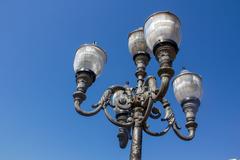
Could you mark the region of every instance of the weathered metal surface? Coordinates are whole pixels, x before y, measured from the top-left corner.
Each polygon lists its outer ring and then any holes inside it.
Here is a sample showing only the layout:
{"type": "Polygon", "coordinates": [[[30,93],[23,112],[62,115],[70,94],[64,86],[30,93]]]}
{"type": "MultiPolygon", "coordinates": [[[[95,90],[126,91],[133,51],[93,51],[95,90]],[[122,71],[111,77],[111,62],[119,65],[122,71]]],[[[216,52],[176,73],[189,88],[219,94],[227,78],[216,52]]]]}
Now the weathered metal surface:
{"type": "Polygon", "coordinates": [[[113,124],[119,127],[118,138],[120,147],[124,149],[127,145],[129,140],[132,140],[131,145],[130,160],[141,160],[142,148],[142,133],[143,131],[152,136],[164,136],[172,127],[173,130],[180,139],[188,141],[194,138],[195,132],[197,125],[195,119],[200,103],[199,99],[187,99],[181,104],[186,117],[186,127],[189,133],[187,136],[181,134],[180,128],[177,124],[173,111],[168,101],[164,98],[168,90],[169,83],[174,73],[172,66],[172,63],[175,58],[177,50],[175,46],[171,46],[171,43],[166,43],[166,45],[156,45],[154,54],[160,65],[160,68],[158,73],[162,83],[158,89],[156,83],[156,78],[152,76],[148,77],[146,81],[144,80],[147,74],[145,69],[150,59],[149,54],[139,53],[133,56],[137,68],[135,75],[137,79],[137,86],[131,89],[128,85],[120,86],[112,86],[108,88],[100,99],[97,104],[93,105],[91,111],[84,111],[80,106],[86,98],[85,94],[87,90],[95,80],[95,76],[90,72],[86,71],[77,73],[76,77],[77,79],[77,90],[73,93],[75,108],[79,114],[86,116],[92,116],[96,114],[101,110],[103,110],[108,120],[113,124]],[[158,120],[161,116],[161,109],[152,105],[157,102],[161,102],[165,115],[161,120],[167,123],[166,127],[160,132],[151,131],[147,121],[149,117],[153,119],[158,120]],[[115,115],[110,114],[109,109],[113,109],[115,115]]]}

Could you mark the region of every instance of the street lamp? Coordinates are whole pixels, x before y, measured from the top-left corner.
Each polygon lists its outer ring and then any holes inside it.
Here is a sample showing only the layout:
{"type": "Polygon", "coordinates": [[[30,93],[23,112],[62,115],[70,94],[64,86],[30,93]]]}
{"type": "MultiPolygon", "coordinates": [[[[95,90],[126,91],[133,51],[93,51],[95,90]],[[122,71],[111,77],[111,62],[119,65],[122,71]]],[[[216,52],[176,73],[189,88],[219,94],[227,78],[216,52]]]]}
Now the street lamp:
{"type": "Polygon", "coordinates": [[[128,39],[129,50],[133,57],[136,67],[137,87],[121,86],[116,85],[108,88],[104,93],[98,103],[92,106],[92,111],[85,111],[80,107],[82,103],[86,98],[86,91],[92,84],[99,75],[103,68],[107,58],[105,51],[95,44],[86,44],[81,46],[77,51],[74,61],[74,70],[76,74],[77,88],[73,95],[74,99],[75,110],[81,115],[88,116],[92,116],[103,110],[108,120],[119,128],[118,136],[120,148],[125,148],[129,140],[132,140],[130,158],[130,160],[141,160],[142,136],[143,131],[148,134],[154,136],[163,136],[172,128],[176,135],[183,140],[193,140],[197,126],[195,119],[199,107],[202,94],[202,82],[201,77],[197,74],[190,72],[185,69],[177,76],[173,80],[173,87],[175,96],[177,100],[181,105],[186,118],[186,127],[188,131],[188,135],[184,135],[180,132],[180,128],[177,124],[173,111],[165,96],[169,86],[170,81],[174,74],[172,63],[175,60],[180,42],[180,22],[177,16],[169,12],[157,12],[150,16],[146,21],[143,28],[139,28],[130,33],[128,39]],[[152,132],[147,122],[148,118],[158,119],[162,116],[159,108],[152,106],[157,102],[161,102],[162,106],[165,111],[165,116],[161,119],[168,123],[165,129],[159,132],[152,132]],[[157,87],[155,76],[147,76],[145,69],[150,61],[151,51],[160,65],[158,72],[161,82],[161,86],[157,87]],[[114,109],[114,116],[109,113],[108,109],[114,109]]]}

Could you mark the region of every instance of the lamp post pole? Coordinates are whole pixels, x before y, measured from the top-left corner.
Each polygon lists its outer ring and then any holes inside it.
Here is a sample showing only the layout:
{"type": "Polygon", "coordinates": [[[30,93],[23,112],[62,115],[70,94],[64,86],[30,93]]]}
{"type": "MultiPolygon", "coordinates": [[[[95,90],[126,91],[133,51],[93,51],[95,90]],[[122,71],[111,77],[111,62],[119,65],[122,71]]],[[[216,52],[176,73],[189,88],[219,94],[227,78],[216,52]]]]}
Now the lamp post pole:
{"type": "Polygon", "coordinates": [[[153,136],[163,136],[172,128],[174,132],[181,140],[189,141],[194,138],[197,126],[196,119],[196,115],[200,104],[200,100],[202,93],[202,82],[201,77],[197,74],[190,72],[185,69],[177,76],[173,80],[173,87],[175,96],[177,100],[181,105],[186,118],[186,124],[185,126],[188,131],[188,135],[184,135],[180,132],[180,128],[177,123],[172,109],[168,101],[165,97],[168,90],[169,84],[174,74],[174,70],[172,64],[176,57],[178,50],[180,39],[180,21],[175,15],[169,12],[157,12],[150,16],[144,24],[144,28],[140,28],[130,33],[128,39],[129,50],[133,56],[133,59],[136,66],[136,71],[135,75],[137,79],[137,86],[132,88],[127,85],[123,86],[115,85],[108,88],[103,94],[97,104],[93,105],[91,111],[84,111],[81,106],[82,102],[86,100],[86,94],[87,90],[96,80],[103,68],[107,58],[104,50],[95,44],[84,44],[78,49],[74,60],[74,69],[76,76],[77,88],[73,95],[75,109],[80,115],[87,116],[92,116],[103,110],[106,117],[111,123],[119,127],[118,137],[120,147],[125,148],[130,140],[132,140],[130,156],[130,160],[141,160],[142,146],[142,137],[143,131],[147,134],[153,136]],[[165,112],[165,114],[162,120],[167,122],[166,128],[158,133],[151,130],[147,122],[149,118],[157,120],[161,117],[160,108],[152,107],[155,102],[160,102],[165,112]],[[158,71],[158,75],[161,80],[161,85],[157,88],[157,78],[150,76],[147,77],[146,68],[151,58],[150,53],[152,52],[160,66],[158,71]],[[114,115],[109,113],[108,109],[114,109],[114,115]]]}
{"type": "Polygon", "coordinates": [[[137,66],[136,76],[137,80],[137,84],[136,93],[137,100],[140,100],[140,101],[136,101],[139,103],[136,103],[134,108],[133,109],[133,115],[134,123],[132,133],[132,142],[131,146],[130,159],[133,160],[139,160],[141,159],[142,145],[142,125],[141,120],[142,122],[144,108],[141,107],[141,94],[142,93],[144,92],[143,85],[146,74],[145,68],[150,58],[147,53],[146,53],[142,52],[144,53],[139,53],[138,55],[134,57],[135,63],[137,66]]]}

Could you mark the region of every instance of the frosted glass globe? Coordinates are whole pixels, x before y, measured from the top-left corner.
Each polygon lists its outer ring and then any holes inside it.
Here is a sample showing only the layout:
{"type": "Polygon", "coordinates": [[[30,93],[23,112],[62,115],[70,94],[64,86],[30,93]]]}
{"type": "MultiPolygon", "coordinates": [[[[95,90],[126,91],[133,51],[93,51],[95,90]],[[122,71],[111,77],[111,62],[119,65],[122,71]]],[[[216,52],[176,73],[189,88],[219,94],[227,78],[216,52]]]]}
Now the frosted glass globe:
{"type": "Polygon", "coordinates": [[[128,43],[129,52],[134,56],[135,55],[139,53],[148,53],[149,55],[150,51],[147,46],[144,36],[143,28],[141,28],[143,27],[139,28],[135,30],[129,34],[128,43]]]}
{"type": "Polygon", "coordinates": [[[103,69],[105,62],[106,64],[107,57],[104,51],[99,47],[94,44],[83,44],[85,45],[81,45],[79,49],[77,50],[74,61],[73,65],[75,73],[76,73],[81,70],[89,70],[93,71],[97,77],[103,69]]]}
{"type": "Polygon", "coordinates": [[[146,21],[144,25],[144,34],[148,48],[149,47],[152,51],[154,46],[159,40],[160,42],[168,40],[174,41],[179,47],[180,41],[180,22],[177,16],[169,12],[157,12],[150,16],[146,21]]]}
{"type": "Polygon", "coordinates": [[[200,100],[202,95],[202,80],[200,76],[194,73],[192,73],[186,70],[183,70],[173,81],[173,87],[175,96],[178,102],[180,103],[187,98],[196,98],[200,100]]]}

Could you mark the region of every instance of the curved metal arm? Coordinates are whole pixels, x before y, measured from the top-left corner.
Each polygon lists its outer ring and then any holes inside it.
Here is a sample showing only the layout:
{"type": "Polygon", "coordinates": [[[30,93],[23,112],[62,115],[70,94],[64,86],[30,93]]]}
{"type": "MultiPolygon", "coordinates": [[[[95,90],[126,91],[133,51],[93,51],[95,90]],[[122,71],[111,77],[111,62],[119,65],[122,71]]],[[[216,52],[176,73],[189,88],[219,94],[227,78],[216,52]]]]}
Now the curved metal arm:
{"type": "Polygon", "coordinates": [[[153,104],[153,101],[151,97],[150,97],[148,101],[147,109],[146,110],[143,118],[141,123],[145,123],[151,113],[152,108],[153,104]]]}
{"type": "Polygon", "coordinates": [[[167,120],[169,124],[173,129],[175,133],[179,138],[183,140],[188,141],[193,139],[195,135],[195,130],[197,126],[198,125],[194,122],[189,122],[189,123],[187,126],[186,124],[189,134],[188,136],[185,136],[180,133],[180,129],[181,129],[177,124],[175,119],[174,114],[170,106],[170,105],[166,99],[162,99],[161,102],[162,103],[164,108],[165,108],[166,114],[164,119],[162,120],[167,120]]]}
{"type": "Polygon", "coordinates": [[[81,104],[85,99],[86,101],[86,96],[84,92],[80,91],[76,91],[73,96],[74,98],[74,104],[76,112],[77,112],[81,115],[86,116],[92,116],[98,113],[109,99],[113,93],[114,92],[117,90],[121,89],[124,90],[125,88],[121,86],[112,86],[108,88],[104,93],[100,100],[97,104],[92,107],[95,108],[91,111],[85,111],[81,108],[81,104]]]}
{"type": "MultiPolygon", "coordinates": [[[[164,121],[168,121],[168,125],[163,131],[159,132],[154,132],[150,130],[149,129],[149,124],[148,126],[145,122],[143,128],[143,130],[148,134],[154,136],[162,136],[164,135],[169,131],[173,124],[174,120],[174,115],[170,106],[167,100],[166,99],[162,99],[162,101],[161,101],[165,110],[166,110],[165,113],[165,115],[163,119],[161,120],[164,121]]],[[[159,114],[161,115],[160,112],[159,114]]]]}
{"type": "Polygon", "coordinates": [[[163,136],[164,135],[170,130],[171,126],[172,125],[168,125],[163,131],[159,132],[154,132],[149,130],[149,126],[145,123],[143,127],[143,129],[145,132],[146,133],[152,136],[163,136]]]}
{"type": "Polygon", "coordinates": [[[186,136],[181,134],[179,128],[176,123],[177,122],[174,122],[172,128],[173,126],[173,129],[176,135],[181,139],[187,141],[189,141],[193,139],[195,135],[195,130],[197,130],[193,127],[188,128],[188,130],[189,134],[186,136]]]}
{"type": "Polygon", "coordinates": [[[166,76],[165,76],[163,77],[162,78],[160,88],[158,89],[158,93],[157,94],[153,94],[153,100],[161,100],[166,94],[169,86],[170,78],[166,76]]]}
{"type": "Polygon", "coordinates": [[[77,99],[75,101],[74,99],[74,104],[76,112],[77,112],[81,115],[86,116],[92,116],[96,114],[102,109],[102,105],[98,105],[96,108],[91,111],[84,111],[84,110],[80,108],[80,104],[82,103],[81,100],[77,99]]]}
{"type": "Polygon", "coordinates": [[[109,121],[115,125],[119,126],[120,127],[129,127],[133,125],[134,121],[126,123],[119,122],[117,121],[113,118],[112,117],[109,113],[108,114],[107,107],[106,106],[102,107],[104,108],[104,111],[105,115],[109,121]]]}
{"type": "Polygon", "coordinates": [[[187,141],[189,141],[193,139],[195,135],[195,131],[197,127],[197,123],[192,119],[187,119],[186,127],[188,131],[189,134],[186,136],[182,134],[181,135],[180,129],[182,129],[178,126],[176,121],[172,110],[170,106],[170,105],[166,99],[162,99],[161,104],[162,102],[164,109],[165,107],[166,113],[165,118],[162,120],[168,120],[168,123],[171,124],[172,127],[176,135],[181,139],[187,141]]]}

